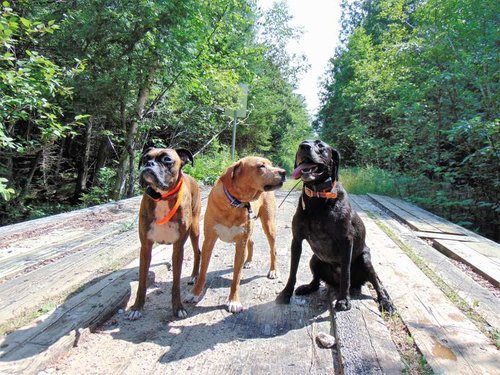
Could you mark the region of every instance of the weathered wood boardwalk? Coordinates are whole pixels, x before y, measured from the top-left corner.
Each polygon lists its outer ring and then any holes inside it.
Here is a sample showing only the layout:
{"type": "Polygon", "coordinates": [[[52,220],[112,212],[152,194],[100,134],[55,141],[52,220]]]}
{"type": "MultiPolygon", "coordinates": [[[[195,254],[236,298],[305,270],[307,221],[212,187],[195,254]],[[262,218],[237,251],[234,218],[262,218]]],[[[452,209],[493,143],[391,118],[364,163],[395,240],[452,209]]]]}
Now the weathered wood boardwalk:
{"type": "MultiPolygon", "coordinates": [[[[223,310],[231,279],[234,250],[232,245],[218,242],[210,266],[204,298],[196,306],[186,305],[189,316],[182,320],[172,318],[170,303],[171,272],[167,266],[171,256],[170,246],[156,246],[150,274],[151,280],[144,317],[131,323],[120,308],[133,303],[136,287],[139,243],[137,233],[138,198],[0,228],[0,374],[58,373],[63,374],[138,374],[212,374],[216,373],[253,374],[281,373],[286,374],[393,374],[408,371],[408,362],[389,328],[391,318],[381,317],[368,286],[353,298],[353,308],[347,312],[332,312],[328,300],[330,292],[323,286],[318,293],[303,297],[294,296],[290,305],[280,306],[273,303],[288,276],[291,221],[299,193],[292,193],[278,211],[278,235],[277,248],[281,277],[277,280],[266,279],[269,262],[267,242],[259,224],[253,236],[256,251],[252,268],[244,271],[240,295],[246,310],[236,316],[223,310]],[[336,336],[334,349],[322,349],[315,340],[319,331],[336,336]]],[[[500,309],[499,286],[500,246],[408,203],[392,198],[371,195],[350,197],[364,221],[375,267],[417,349],[435,373],[500,374],[500,357],[497,346],[500,309]],[[474,272],[463,271],[462,263],[474,272]]],[[[308,261],[312,251],[305,245],[296,285],[310,281],[308,261]]],[[[192,263],[191,247],[186,245],[183,273],[182,294],[190,291],[187,282],[192,263]]],[[[286,193],[277,192],[278,202],[286,193]]]]}

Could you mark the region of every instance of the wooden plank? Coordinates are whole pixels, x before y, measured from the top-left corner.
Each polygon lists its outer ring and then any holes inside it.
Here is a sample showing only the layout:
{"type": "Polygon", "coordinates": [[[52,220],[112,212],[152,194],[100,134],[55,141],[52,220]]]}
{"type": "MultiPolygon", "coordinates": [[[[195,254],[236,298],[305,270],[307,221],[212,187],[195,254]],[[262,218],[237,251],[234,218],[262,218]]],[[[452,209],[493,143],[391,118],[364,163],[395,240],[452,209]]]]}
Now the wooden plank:
{"type": "Polygon", "coordinates": [[[484,277],[498,288],[500,285],[500,266],[489,258],[481,254],[469,247],[464,243],[455,241],[445,240],[440,240],[436,239],[434,242],[437,249],[446,255],[462,262],[470,266],[478,273],[484,277]]]}
{"type": "Polygon", "coordinates": [[[36,239],[37,246],[20,251],[17,247],[13,250],[13,255],[5,258],[0,261],[0,279],[7,278],[11,278],[16,274],[57,257],[67,256],[68,254],[101,241],[109,236],[112,236],[122,231],[122,225],[113,223],[92,232],[86,231],[78,231],[65,236],[60,234],[56,235],[52,234],[47,235],[47,237],[53,237],[53,243],[47,243],[44,237],[36,239]]]}
{"type": "Polygon", "coordinates": [[[385,197],[385,199],[400,208],[419,218],[435,227],[439,229],[444,233],[454,234],[459,235],[463,235],[464,233],[461,227],[417,206],[402,200],[391,197],[385,197]]]}
{"type": "Polygon", "coordinates": [[[46,228],[50,228],[55,225],[59,225],[66,226],[69,222],[86,216],[97,215],[104,212],[110,212],[116,214],[121,215],[126,211],[135,211],[139,206],[142,196],[137,196],[132,198],[86,208],[32,220],[6,226],[0,227],[0,241],[14,235],[20,234],[24,234],[26,231],[35,229],[42,230],[46,228]]]}
{"type": "Polygon", "coordinates": [[[385,234],[366,213],[360,213],[367,229],[367,243],[372,250],[372,258],[376,269],[397,308],[400,315],[407,326],[418,347],[435,373],[469,374],[494,374],[498,372],[498,353],[496,349],[489,341],[461,311],[452,304],[394,242],[388,238],[385,234]]]}
{"type": "Polygon", "coordinates": [[[424,260],[426,265],[438,276],[467,303],[469,307],[480,315],[494,328],[500,329],[500,298],[493,294],[490,290],[479,284],[455,265],[447,256],[438,251],[430,245],[419,238],[415,237],[415,232],[409,229],[387,214],[377,206],[374,205],[371,200],[360,196],[350,196],[356,208],[370,213],[380,220],[406,245],[410,247],[413,252],[424,260]]]}
{"type": "Polygon", "coordinates": [[[116,238],[112,238],[96,247],[77,252],[56,262],[50,263],[24,276],[10,280],[0,285],[0,322],[4,322],[17,316],[24,315],[32,309],[37,308],[44,303],[49,302],[51,298],[56,298],[75,289],[82,284],[98,275],[109,267],[115,266],[117,262],[122,265],[137,256],[139,247],[136,230],[125,233],[121,233],[116,238]]]}
{"type": "Polygon", "coordinates": [[[473,243],[468,243],[467,246],[478,252],[483,255],[489,258],[493,261],[498,265],[500,265],[500,245],[496,243],[493,243],[489,241],[479,241],[479,240],[473,243]]]}
{"type": "MultiPolygon", "coordinates": [[[[77,344],[82,330],[102,320],[116,312],[117,306],[126,304],[130,295],[130,283],[137,278],[138,260],[135,260],[124,269],[111,273],[77,295],[67,300],[53,312],[40,319],[33,325],[12,333],[2,338],[0,342],[0,374],[35,374],[46,367],[47,363],[58,358],[77,344]]],[[[163,262],[165,258],[163,249],[154,249],[152,264],[163,262]]]]}
{"type": "Polygon", "coordinates": [[[402,209],[386,199],[386,197],[381,196],[373,194],[367,194],[370,198],[390,211],[402,220],[413,229],[415,230],[427,232],[442,232],[442,230],[433,225],[430,224],[420,218],[415,216],[407,211],[402,209]]]}
{"type": "MultiPolygon", "coordinates": [[[[290,305],[277,305],[274,301],[278,292],[283,288],[288,272],[290,226],[278,225],[277,253],[282,278],[273,280],[266,279],[269,263],[269,252],[267,242],[258,224],[253,237],[255,244],[254,262],[252,268],[244,270],[240,289],[241,299],[245,309],[241,314],[230,314],[224,308],[231,282],[234,257],[234,245],[217,242],[207,275],[207,288],[203,298],[196,306],[185,304],[188,314],[187,319],[176,319],[172,317],[170,307],[172,272],[167,272],[164,266],[154,267],[157,282],[149,289],[143,317],[137,321],[127,321],[122,314],[113,316],[112,320],[117,321],[112,326],[104,324],[97,334],[87,335],[84,347],[73,348],[66,358],[57,363],[57,371],[64,373],[86,373],[90,365],[95,373],[152,374],[212,374],[216,373],[261,374],[273,373],[300,374],[333,374],[333,350],[318,348],[314,339],[317,332],[331,332],[331,321],[328,309],[329,303],[320,292],[303,298],[294,296],[290,305]]],[[[310,248],[305,248],[297,283],[309,282],[311,277],[307,260],[311,255],[310,248]]],[[[289,220],[296,206],[296,197],[293,203],[285,202],[277,214],[282,220],[289,220]]],[[[188,258],[183,273],[189,273],[192,262],[188,258]]],[[[181,291],[184,295],[189,289],[184,280],[181,291]]]]}
{"type": "Polygon", "coordinates": [[[404,366],[389,332],[367,287],[363,286],[360,296],[352,296],[352,310],[341,312],[334,311],[334,328],[340,360],[336,368],[337,373],[348,375],[369,374],[394,374],[403,372],[404,366]]]}
{"type": "Polygon", "coordinates": [[[458,241],[467,242],[478,242],[478,239],[465,235],[460,235],[444,233],[428,232],[414,231],[415,235],[421,238],[436,239],[441,239],[458,241]]]}

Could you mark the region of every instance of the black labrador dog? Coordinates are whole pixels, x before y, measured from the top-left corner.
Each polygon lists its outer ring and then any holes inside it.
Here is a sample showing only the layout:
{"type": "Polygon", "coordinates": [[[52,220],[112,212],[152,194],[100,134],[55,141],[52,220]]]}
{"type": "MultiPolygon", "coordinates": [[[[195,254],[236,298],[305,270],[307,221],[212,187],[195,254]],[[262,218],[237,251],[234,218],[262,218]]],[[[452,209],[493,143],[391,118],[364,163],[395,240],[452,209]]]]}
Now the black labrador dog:
{"type": "Polygon", "coordinates": [[[310,261],[310,266],[314,279],[308,284],[299,287],[294,291],[298,295],[304,295],[318,290],[322,280],[332,287],[339,289],[335,309],[341,311],[351,309],[350,288],[359,289],[367,280],[373,285],[377,294],[380,309],[392,313],[394,308],[375,271],[371,261],[370,250],[365,243],[365,228],[361,219],[351,206],[346,192],[338,181],[340,155],[337,151],[321,140],[307,140],[300,143],[295,160],[295,169],[292,176],[296,179],[301,178],[304,184],[298,207],[293,218],[292,228],[293,236],[291,248],[291,261],[289,278],[285,287],[277,297],[276,302],[282,304],[289,303],[296,281],[296,275],[302,250],[302,241],[306,239],[314,253],[310,261]]]}

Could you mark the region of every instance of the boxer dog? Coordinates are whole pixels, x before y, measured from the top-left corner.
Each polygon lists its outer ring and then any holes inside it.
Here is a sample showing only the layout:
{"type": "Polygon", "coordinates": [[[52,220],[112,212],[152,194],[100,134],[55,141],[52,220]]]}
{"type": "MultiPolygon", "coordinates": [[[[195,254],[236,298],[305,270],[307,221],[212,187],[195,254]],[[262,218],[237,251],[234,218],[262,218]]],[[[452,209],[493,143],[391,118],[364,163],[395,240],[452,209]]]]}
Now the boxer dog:
{"type": "Polygon", "coordinates": [[[242,269],[249,267],[253,254],[253,242],[251,238],[254,216],[260,217],[263,229],[267,237],[270,247],[271,263],[267,277],[271,279],[277,278],[277,267],[275,242],[276,238],[276,204],[273,190],[280,188],[285,180],[285,170],[273,167],[270,161],[262,157],[248,156],[231,165],[219,179],[209,194],[206,212],[204,219],[204,240],[202,248],[201,265],[199,277],[188,300],[194,303],[199,301],[206,281],[206,275],[213,249],[218,238],[225,242],[235,243],[235,250],[233,277],[227,307],[228,311],[234,313],[241,312],[243,308],[239,296],[239,287],[242,269]]]}
{"type": "Polygon", "coordinates": [[[358,289],[368,280],[376,291],[380,309],[392,313],[394,308],[372,265],[369,248],[365,245],[365,228],[361,219],[351,206],[346,192],[338,180],[340,157],[339,152],[320,140],[301,142],[296,154],[295,167],[292,177],[303,180],[303,191],[292,224],[292,234],[290,274],[286,286],[276,299],[277,303],[289,303],[294,290],[297,270],[302,250],[302,241],[306,239],[314,253],[310,261],[310,266],[314,279],[308,284],[299,287],[294,291],[298,295],[304,295],[318,290],[322,280],[332,287],[338,288],[338,293],[335,310],[350,310],[350,288],[358,289]]]}
{"type": "Polygon", "coordinates": [[[190,284],[195,282],[199,269],[200,258],[199,241],[199,225],[201,206],[200,190],[196,181],[191,177],[182,172],[182,167],[189,162],[193,163],[193,157],[190,151],[184,149],[156,148],[148,148],[142,156],[142,169],[140,173],[140,180],[141,186],[146,187],[141,203],[139,214],[139,234],[141,245],[140,256],[139,283],[136,300],[128,314],[128,319],[135,320],[141,317],[140,310],[144,307],[146,292],[146,281],[150,265],[153,243],[173,244],[172,262],[173,274],[172,297],[172,306],[173,314],[180,319],[188,316],[181,302],[180,291],[180,281],[183,261],[184,245],[189,235],[194,253],[194,261],[190,284]]]}

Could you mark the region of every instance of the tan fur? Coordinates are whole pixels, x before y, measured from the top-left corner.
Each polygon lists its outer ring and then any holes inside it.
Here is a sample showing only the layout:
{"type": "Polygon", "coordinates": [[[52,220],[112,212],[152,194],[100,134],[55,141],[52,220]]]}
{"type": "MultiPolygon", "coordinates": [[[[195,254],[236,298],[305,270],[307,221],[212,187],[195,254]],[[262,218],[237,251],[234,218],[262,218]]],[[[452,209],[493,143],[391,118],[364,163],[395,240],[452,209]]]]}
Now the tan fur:
{"type": "Polygon", "coordinates": [[[267,278],[277,278],[276,245],[276,205],[274,191],[264,191],[265,189],[274,190],[282,186],[285,170],[273,167],[270,161],[264,158],[250,156],[242,159],[231,165],[219,179],[209,194],[204,221],[204,240],[202,248],[201,266],[199,277],[192,291],[191,302],[196,302],[200,299],[206,280],[206,275],[214,246],[218,238],[226,242],[234,242],[236,249],[235,253],[233,278],[229,297],[228,308],[230,312],[240,312],[242,308],[239,298],[239,286],[243,267],[249,265],[252,260],[253,252],[253,243],[251,236],[253,229],[253,220],[249,220],[247,208],[236,208],[230,205],[229,201],[224,192],[223,185],[236,198],[242,202],[251,202],[253,213],[259,217],[268,240],[270,248],[271,263],[267,278]]]}

